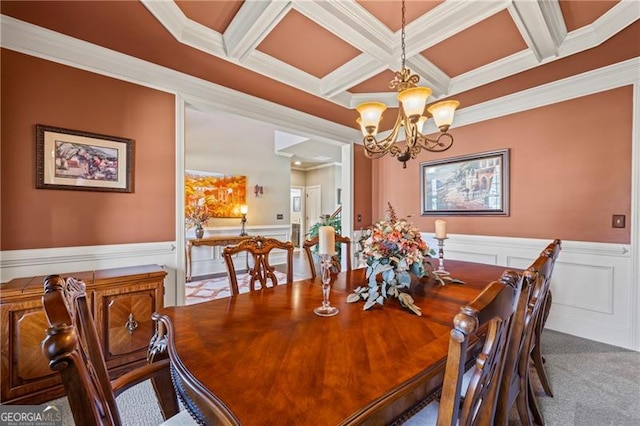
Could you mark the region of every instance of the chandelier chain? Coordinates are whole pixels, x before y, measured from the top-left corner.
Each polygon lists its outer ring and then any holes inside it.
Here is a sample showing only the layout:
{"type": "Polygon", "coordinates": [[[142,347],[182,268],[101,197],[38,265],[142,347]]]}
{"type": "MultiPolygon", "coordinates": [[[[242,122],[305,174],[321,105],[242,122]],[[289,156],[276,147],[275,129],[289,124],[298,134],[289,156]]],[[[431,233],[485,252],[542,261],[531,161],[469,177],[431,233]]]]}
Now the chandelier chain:
{"type": "Polygon", "coordinates": [[[404,70],[405,66],[406,55],[405,50],[406,47],[405,42],[405,25],[406,23],[405,18],[406,8],[405,4],[405,0],[402,0],[402,11],[401,34],[401,71],[404,70]]]}
{"type": "Polygon", "coordinates": [[[398,90],[398,116],[394,125],[388,134],[379,140],[376,138],[382,118],[382,113],[387,109],[386,105],[380,102],[363,102],[356,108],[360,115],[358,119],[363,135],[363,142],[366,157],[374,159],[388,154],[396,157],[406,169],[406,162],[414,158],[423,150],[434,152],[443,152],[449,149],[453,143],[453,136],[447,132],[452,122],[454,112],[460,103],[454,100],[442,101],[428,107],[427,111],[432,115],[436,125],[440,130],[440,134],[434,138],[430,138],[422,133],[423,126],[427,118],[424,109],[427,99],[432,93],[431,89],[427,87],[418,87],[420,77],[406,68],[406,1],[402,0],[401,17],[401,69],[395,72],[393,79],[389,83],[389,88],[398,90]]]}

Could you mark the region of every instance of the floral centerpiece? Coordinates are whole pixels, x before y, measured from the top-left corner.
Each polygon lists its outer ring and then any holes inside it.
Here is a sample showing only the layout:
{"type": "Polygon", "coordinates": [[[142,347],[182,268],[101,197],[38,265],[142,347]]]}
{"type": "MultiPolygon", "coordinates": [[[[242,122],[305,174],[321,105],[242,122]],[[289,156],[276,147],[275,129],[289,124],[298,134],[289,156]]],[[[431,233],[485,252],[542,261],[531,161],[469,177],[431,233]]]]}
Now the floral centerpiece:
{"type": "Polygon", "coordinates": [[[414,300],[408,292],[411,284],[411,273],[419,278],[431,276],[443,286],[446,281],[458,283],[462,282],[449,277],[441,277],[428,269],[433,269],[430,259],[435,253],[422,238],[418,229],[405,219],[398,219],[392,205],[388,203],[388,219],[378,222],[366,231],[361,241],[364,256],[366,260],[366,275],[368,282],[368,287],[358,287],[347,298],[347,302],[356,302],[365,299],[364,310],[368,310],[377,304],[382,305],[390,296],[398,299],[401,305],[409,309],[417,315],[422,315],[421,308],[414,304],[414,300]],[[380,274],[381,281],[377,280],[380,274]]]}

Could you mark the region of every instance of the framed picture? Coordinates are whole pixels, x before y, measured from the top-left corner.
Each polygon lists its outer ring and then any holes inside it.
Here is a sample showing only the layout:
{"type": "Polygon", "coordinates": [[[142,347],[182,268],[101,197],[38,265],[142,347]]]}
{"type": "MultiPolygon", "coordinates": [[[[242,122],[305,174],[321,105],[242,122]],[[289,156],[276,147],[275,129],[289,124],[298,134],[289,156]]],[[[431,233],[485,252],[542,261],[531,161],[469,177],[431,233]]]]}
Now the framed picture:
{"type": "Polygon", "coordinates": [[[97,134],[42,125],[36,125],[36,189],[54,189],[119,192],[129,193],[133,192],[133,167],[134,161],[133,140],[124,138],[97,134]]]}
{"type": "Polygon", "coordinates": [[[213,218],[242,218],[241,206],[246,204],[246,190],[247,178],[243,175],[227,175],[220,173],[190,170],[185,170],[185,200],[186,216],[189,217],[192,213],[196,206],[203,206],[207,212],[207,216],[213,218]]]}
{"type": "Polygon", "coordinates": [[[301,210],[301,197],[299,196],[294,196],[292,199],[292,210],[295,212],[300,212],[301,210]]]}
{"type": "Polygon", "coordinates": [[[421,215],[509,215],[509,149],[493,151],[428,162],[420,163],[421,193],[421,215]]]}

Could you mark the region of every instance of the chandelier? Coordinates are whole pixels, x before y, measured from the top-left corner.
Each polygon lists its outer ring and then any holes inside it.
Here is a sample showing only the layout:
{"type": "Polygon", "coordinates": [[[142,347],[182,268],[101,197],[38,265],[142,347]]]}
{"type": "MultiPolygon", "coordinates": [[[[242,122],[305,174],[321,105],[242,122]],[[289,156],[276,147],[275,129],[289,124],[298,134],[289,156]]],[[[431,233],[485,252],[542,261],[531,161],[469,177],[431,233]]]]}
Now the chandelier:
{"type": "Polygon", "coordinates": [[[405,0],[402,4],[401,51],[401,70],[396,72],[394,77],[389,84],[389,89],[397,89],[398,93],[397,98],[400,104],[398,110],[398,116],[394,125],[388,136],[378,142],[376,138],[380,121],[387,106],[379,102],[368,102],[358,105],[356,109],[360,115],[357,121],[361,128],[364,137],[363,142],[366,157],[374,159],[389,154],[398,158],[406,169],[406,162],[416,157],[422,149],[433,152],[444,152],[453,145],[453,136],[447,132],[453,120],[455,109],[459,106],[459,102],[455,100],[447,100],[436,103],[428,107],[427,111],[432,115],[440,133],[437,138],[432,139],[422,134],[424,124],[428,117],[423,114],[427,99],[433,93],[430,88],[417,86],[420,77],[411,73],[405,66],[406,55],[405,50],[405,0]],[[400,133],[404,134],[405,142],[404,146],[397,143],[400,133]]]}

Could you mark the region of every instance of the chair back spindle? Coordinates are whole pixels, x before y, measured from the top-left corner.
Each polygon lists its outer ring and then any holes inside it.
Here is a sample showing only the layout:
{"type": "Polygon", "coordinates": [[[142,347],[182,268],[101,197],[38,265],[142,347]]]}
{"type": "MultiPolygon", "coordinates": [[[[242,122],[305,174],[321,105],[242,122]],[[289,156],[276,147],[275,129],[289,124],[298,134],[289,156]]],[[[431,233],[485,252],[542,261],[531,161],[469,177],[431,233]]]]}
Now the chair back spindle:
{"type": "Polygon", "coordinates": [[[277,249],[285,250],[287,258],[287,274],[286,283],[293,283],[293,245],[291,241],[285,242],[272,238],[266,238],[261,236],[257,236],[250,239],[245,240],[234,246],[229,246],[222,250],[226,265],[231,288],[232,295],[239,295],[239,288],[236,270],[233,260],[233,256],[239,253],[247,252],[251,255],[253,262],[253,266],[249,268],[248,273],[250,281],[250,291],[256,291],[256,282],[260,283],[260,288],[267,288],[269,282],[274,286],[278,285],[278,279],[275,273],[275,268],[269,263],[269,256],[272,250],[277,249]]]}

